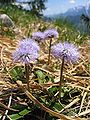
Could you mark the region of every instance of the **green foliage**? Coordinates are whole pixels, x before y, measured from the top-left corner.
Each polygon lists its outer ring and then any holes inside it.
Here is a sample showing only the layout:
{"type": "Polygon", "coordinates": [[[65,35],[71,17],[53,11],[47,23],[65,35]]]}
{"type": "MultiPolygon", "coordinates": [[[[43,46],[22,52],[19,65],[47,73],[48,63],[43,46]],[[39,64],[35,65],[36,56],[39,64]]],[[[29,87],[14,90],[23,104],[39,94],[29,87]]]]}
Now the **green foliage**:
{"type": "Polygon", "coordinates": [[[15,38],[15,33],[11,30],[13,29],[8,29],[8,28],[5,30],[1,28],[0,29],[0,34],[10,38],[13,39],[15,38]]]}
{"type": "Polygon", "coordinates": [[[39,70],[37,70],[36,73],[37,78],[39,83],[42,84],[40,83],[44,83],[45,78],[45,74],[43,72],[39,70]]]}
{"type": "Polygon", "coordinates": [[[62,104],[58,102],[55,103],[53,109],[54,107],[55,111],[59,111],[63,109],[64,108],[62,104]]]}
{"type": "Polygon", "coordinates": [[[90,63],[86,65],[86,67],[90,74],[90,63]]]}
{"type": "Polygon", "coordinates": [[[12,120],[17,120],[24,117],[26,115],[30,112],[31,112],[31,109],[25,109],[20,112],[16,114],[13,114],[9,116],[12,120]]]}
{"type": "Polygon", "coordinates": [[[31,12],[30,11],[26,11],[18,8],[17,6],[13,5],[9,5],[7,6],[2,6],[0,9],[1,12],[4,13],[11,17],[15,24],[15,25],[24,26],[25,26],[30,23],[30,22],[35,20],[35,16],[31,14],[31,12]],[[3,11],[4,12],[2,12],[2,11],[3,11]]]}
{"type": "Polygon", "coordinates": [[[0,0],[1,5],[5,5],[10,4],[16,1],[17,0],[0,0]]]}
{"type": "Polygon", "coordinates": [[[54,22],[55,26],[57,26],[59,33],[59,40],[62,41],[68,41],[73,42],[79,44],[83,43],[84,41],[84,35],[82,35],[82,33],[71,23],[66,19],[58,19],[54,22]]]}
{"type": "Polygon", "coordinates": [[[17,66],[13,68],[10,72],[10,74],[12,78],[14,81],[18,80],[22,80],[20,81],[24,80],[24,69],[19,66],[17,66]]]}
{"type": "Polygon", "coordinates": [[[73,30],[75,30],[76,29],[74,25],[66,19],[64,18],[59,18],[61,19],[56,19],[55,21],[55,25],[56,25],[62,28],[64,27],[71,28],[73,30]]]}
{"type": "Polygon", "coordinates": [[[53,94],[54,95],[58,90],[58,88],[56,87],[51,87],[50,89],[49,87],[49,92],[53,94]]]}
{"type": "Polygon", "coordinates": [[[52,77],[49,75],[45,73],[40,70],[36,70],[38,71],[35,71],[35,74],[36,78],[40,84],[48,82],[53,81],[53,77],[52,77]]]}
{"type": "MultiPolygon", "coordinates": [[[[45,4],[45,2],[48,0],[27,0],[29,1],[24,1],[22,2],[21,0],[19,6],[22,10],[23,8],[22,7],[22,3],[24,3],[29,5],[30,9],[29,12],[30,10],[32,14],[38,17],[40,17],[44,14],[41,12],[44,12],[42,11],[46,9],[45,4]]],[[[16,2],[16,0],[0,0],[1,6],[4,5],[2,6],[12,5],[13,2],[16,2]]],[[[16,4],[15,6],[17,6],[16,4]]]]}
{"type": "MultiPolygon", "coordinates": [[[[26,11],[18,8],[17,6],[13,5],[9,5],[5,6],[1,6],[0,9],[0,13],[3,13],[8,15],[12,20],[17,28],[21,28],[26,27],[25,29],[28,29],[28,26],[36,20],[36,17],[33,15],[32,15],[30,11],[26,11]]],[[[0,31],[1,34],[11,38],[15,38],[15,33],[12,27],[12,30],[11,28],[7,28],[7,31],[6,31],[2,28],[5,27],[1,25],[1,22],[0,25],[1,33],[0,31]]]]}

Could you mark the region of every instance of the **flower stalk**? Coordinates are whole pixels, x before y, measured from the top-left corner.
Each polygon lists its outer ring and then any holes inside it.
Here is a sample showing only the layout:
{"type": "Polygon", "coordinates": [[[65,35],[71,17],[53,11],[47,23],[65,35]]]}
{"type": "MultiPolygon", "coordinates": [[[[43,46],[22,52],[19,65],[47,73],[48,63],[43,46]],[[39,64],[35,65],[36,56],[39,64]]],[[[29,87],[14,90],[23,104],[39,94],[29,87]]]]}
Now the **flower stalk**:
{"type": "Polygon", "coordinates": [[[49,49],[48,61],[48,66],[50,62],[51,50],[52,38],[50,38],[49,49]]]}
{"type": "Polygon", "coordinates": [[[28,92],[29,90],[29,65],[27,64],[25,64],[25,72],[26,76],[27,86],[28,92]]]}
{"type": "Polygon", "coordinates": [[[64,62],[64,58],[63,56],[62,61],[60,72],[60,76],[59,89],[59,97],[61,100],[61,96],[62,86],[62,82],[63,74],[64,62]]]}

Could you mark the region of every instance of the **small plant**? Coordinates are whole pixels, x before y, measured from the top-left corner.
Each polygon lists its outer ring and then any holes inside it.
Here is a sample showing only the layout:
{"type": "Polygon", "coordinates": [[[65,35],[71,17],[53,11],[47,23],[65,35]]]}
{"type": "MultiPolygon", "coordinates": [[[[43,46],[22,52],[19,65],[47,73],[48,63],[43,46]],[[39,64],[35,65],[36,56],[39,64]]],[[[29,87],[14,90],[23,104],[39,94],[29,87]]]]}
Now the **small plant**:
{"type": "Polygon", "coordinates": [[[70,62],[74,63],[78,60],[80,55],[79,54],[78,50],[76,46],[70,43],[66,42],[62,43],[59,43],[53,46],[52,47],[52,53],[57,59],[61,59],[62,61],[60,73],[60,77],[59,88],[59,97],[61,97],[61,92],[62,84],[63,70],[64,66],[64,62],[66,62],[70,63],[70,62]]]}
{"type": "Polygon", "coordinates": [[[50,62],[51,47],[52,45],[52,38],[57,38],[58,36],[58,32],[54,29],[49,29],[45,31],[44,32],[45,39],[50,39],[49,47],[49,51],[48,55],[49,53],[48,58],[48,66],[50,62]]]}
{"type": "Polygon", "coordinates": [[[25,64],[25,68],[26,76],[28,91],[29,89],[29,68],[31,68],[31,62],[34,62],[39,56],[38,52],[40,49],[38,45],[34,40],[30,39],[26,38],[28,39],[25,39],[21,41],[20,40],[19,46],[13,54],[14,63],[15,62],[21,62],[25,64]]]}
{"type": "Polygon", "coordinates": [[[48,55],[49,53],[48,58],[48,64],[49,66],[50,60],[51,49],[52,43],[52,38],[57,38],[58,36],[58,32],[54,29],[50,29],[46,30],[43,32],[39,32],[41,31],[33,33],[32,38],[38,41],[42,41],[42,42],[48,39],[50,39],[49,48],[49,50],[48,55]]]}

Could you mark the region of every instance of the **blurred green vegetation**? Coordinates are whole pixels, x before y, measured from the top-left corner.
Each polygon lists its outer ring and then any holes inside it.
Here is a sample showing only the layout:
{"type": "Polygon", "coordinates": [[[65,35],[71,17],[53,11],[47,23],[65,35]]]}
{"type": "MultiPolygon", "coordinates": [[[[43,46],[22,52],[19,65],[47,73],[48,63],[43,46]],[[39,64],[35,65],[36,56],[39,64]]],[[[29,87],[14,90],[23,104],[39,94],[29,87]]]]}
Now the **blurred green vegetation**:
{"type": "Polygon", "coordinates": [[[66,41],[73,42],[77,44],[80,44],[84,42],[86,35],[78,30],[76,26],[72,23],[70,22],[66,19],[58,19],[54,21],[55,27],[56,25],[59,32],[59,39],[62,41],[66,41]]]}
{"type": "Polygon", "coordinates": [[[4,6],[0,7],[0,13],[2,13],[6,14],[13,20],[15,24],[20,26],[24,26],[28,24],[32,21],[35,20],[36,17],[33,15],[32,15],[30,11],[23,10],[19,8],[15,5],[6,5],[8,6],[4,6]]]}

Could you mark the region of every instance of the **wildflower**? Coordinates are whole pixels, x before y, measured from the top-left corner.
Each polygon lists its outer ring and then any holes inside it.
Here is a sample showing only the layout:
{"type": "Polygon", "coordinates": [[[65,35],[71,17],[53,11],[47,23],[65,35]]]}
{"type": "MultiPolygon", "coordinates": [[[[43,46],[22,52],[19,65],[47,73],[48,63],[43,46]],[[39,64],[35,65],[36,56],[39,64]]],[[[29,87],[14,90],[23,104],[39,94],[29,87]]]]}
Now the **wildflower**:
{"type": "Polygon", "coordinates": [[[38,58],[39,54],[38,53],[39,49],[40,49],[38,45],[34,40],[28,38],[26,39],[22,39],[24,40],[20,41],[19,45],[15,52],[13,54],[13,58],[15,62],[21,62],[27,64],[34,61],[38,58]]]}
{"type": "Polygon", "coordinates": [[[35,40],[42,41],[44,40],[44,33],[39,31],[40,32],[35,32],[32,34],[32,38],[35,40]]]}
{"type": "Polygon", "coordinates": [[[57,58],[61,58],[61,60],[64,56],[64,60],[68,62],[72,61],[70,62],[76,62],[77,61],[79,57],[79,53],[77,48],[74,44],[66,42],[63,43],[59,43],[56,45],[52,46],[52,54],[57,58]]]}
{"type": "Polygon", "coordinates": [[[54,29],[49,29],[45,31],[44,30],[44,35],[45,39],[46,39],[50,38],[49,49],[48,62],[48,66],[50,62],[51,50],[52,42],[52,38],[57,38],[58,36],[58,32],[54,29]]]}
{"type": "Polygon", "coordinates": [[[64,61],[69,62],[76,62],[77,61],[79,57],[79,53],[77,47],[73,44],[66,42],[62,43],[58,43],[57,45],[52,46],[52,53],[56,58],[61,59],[62,59],[62,62],[60,71],[60,75],[59,90],[59,97],[61,100],[61,94],[62,86],[63,72],[64,65],[64,61]]]}
{"type": "Polygon", "coordinates": [[[53,29],[49,29],[45,31],[44,30],[44,35],[46,39],[49,38],[54,38],[52,37],[57,38],[58,37],[58,33],[57,30],[53,29]]]}

